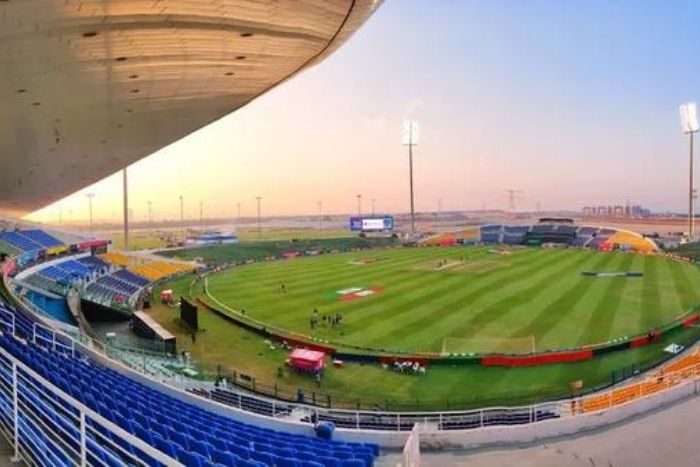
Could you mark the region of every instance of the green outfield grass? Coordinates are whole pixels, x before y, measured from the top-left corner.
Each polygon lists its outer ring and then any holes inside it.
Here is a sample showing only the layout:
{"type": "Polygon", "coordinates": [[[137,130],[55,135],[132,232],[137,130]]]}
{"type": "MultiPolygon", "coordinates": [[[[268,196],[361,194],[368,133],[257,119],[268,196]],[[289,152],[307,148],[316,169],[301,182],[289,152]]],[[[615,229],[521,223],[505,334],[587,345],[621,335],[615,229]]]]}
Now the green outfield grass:
{"type": "MultiPolygon", "coordinates": [[[[345,316],[345,326],[315,331],[329,338],[375,345],[439,349],[443,337],[456,336],[476,345],[479,332],[483,343],[493,345],[493,337],[535,335],[539,347],[596,342],[640,331],[669,320],[698,301],[698,272],[694,266],[659,257],[574,250],[519,249],[508,255],[495,254],[482,247],[378,249],[240,266],[209,278],[211,291],[234,308],[245,307],[247,315],[309,334],[308,318],[313,306],[327,314],[340,309],[345,316]],[[330,294],[340,287],[383,286],[383,292],[347,303],[330,294]],[[581,278],[580,270],[621,271],[642,271],[645,278],[581,278]],[[283,280],[289,293],[280,295],[279,285],[283,280]],[[438,270],[438,261],[446,261],[438,270]]],[[[431,366],[425,375],[399,374],[376,365],[346,364],[342,369],[329,366],[319,387],[313,379],[287,371],[284,364],[288,351],[272,348],[263,338],[230,323],[200,306],[199,321],[203,330],[192,344],[188,332],[177,323],[178,309],[156,304],[150,314],[178,337],[179,349],[188,348],[200,369],[214,374],[219,366],[224,375],[245,374],[255,378],[257,390],[294,400],[298,387],[324,402],[329,398],[334,407],[438,410],[500,405],[518,405],[570,395],[569,382],[582,379],[584,391],[612,383],[614,375],[630,375],[668,356],[661,350],[670,343],[688,344],[698,338],[699,328],[681,330],[652,345],[606,355],[585,362],[510,369],[472,365],[431,366]]],[[[191,276],[163,285],[181,296],[205,297],[200,282],[191,289],[191,276]]],[[[230,248],[218,247],[208,253],[214,256],[218,248],[230,255],[230,248]]]]}
{"type": "Polygon", "coordinates": [[[407,248],[328,255],[254,264],[237,268],[209,277],[209,293],[221,303],[236,310],[246,309],[246,316],[277,327],[344,344],[384,349],[442,352],[531,352],[534,346],[537,351],[577,347],[637,335],[671,320],[686,311],[700,300],[700,276],[695,266],[658,256],[645,256],[619,252],[607,253],[573,249],[553,250],[518,248],[506,254],[497,254],[487,247],[463,247],[459,248],[407,248]],[[322,324],[312,331],[309,321],[314,308],[320,316],[343,313],[343,325],[333,327],[322,324]],[[581,271],[638,271],[645,274],[643,278],[581,276],[581,271]],[[339,292],[353,289],[372,289],[372,294],[344,302],[339,292]],[[286,294],[279,289],[285,284],[286,294]]]}

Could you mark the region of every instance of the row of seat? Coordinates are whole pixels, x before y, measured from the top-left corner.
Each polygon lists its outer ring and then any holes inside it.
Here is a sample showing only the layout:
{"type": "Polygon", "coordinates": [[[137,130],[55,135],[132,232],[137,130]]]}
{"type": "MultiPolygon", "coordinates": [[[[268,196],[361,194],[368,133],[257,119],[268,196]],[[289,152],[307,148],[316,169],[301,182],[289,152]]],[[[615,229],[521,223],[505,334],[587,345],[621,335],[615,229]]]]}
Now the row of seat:
{"type": "Polygon", "coordinates": [[[191,266],[168,262],[166,261],[153,261],[129,268],[135,273],[153,281],[157,281],[166,277],[192,270],[191,266]]]}
{"type": "MultiPolygon", "coordinates": [[[[175,457],[187,465],[237,465],[256,466],[269,465],[295,467],[370,467],[378,453],[378,446],[325,440],[252,426],[189,404],[138,382],[83,357],[77,357],[5,336],[0,336],[0,345],[54,384],[116,424],[165,453],[175,457]]],[[[16,322],[21,334],[32,328],[21,315],[16,322]]],[[[112,452],[104,455],[119,458],[119,453],[112,452]]],[[[127,450],[134,451],[126,445],[127,450]]],[[[120,442],[112,437],[115,443],[120,442]]]]}
{"type": "Polygon", "coordinates": [[[603,409],[628,402],[637,398],[646,396],[676,385],[697,374],[700,370],[700,352],[696,351],[673,362],[650,374],[645,380],[626,385],[601,394],[585,398],[578,404],[573,403],[573,411],[589,412],[603,409]]]}
{"type": "Polygon", "coordinates": [[[10,244],[21,251],[31,251],[42,250],[44,247],[40,244],[16,231],[8,231],[4,232],[0,232],[0,239],[10,244]]]}

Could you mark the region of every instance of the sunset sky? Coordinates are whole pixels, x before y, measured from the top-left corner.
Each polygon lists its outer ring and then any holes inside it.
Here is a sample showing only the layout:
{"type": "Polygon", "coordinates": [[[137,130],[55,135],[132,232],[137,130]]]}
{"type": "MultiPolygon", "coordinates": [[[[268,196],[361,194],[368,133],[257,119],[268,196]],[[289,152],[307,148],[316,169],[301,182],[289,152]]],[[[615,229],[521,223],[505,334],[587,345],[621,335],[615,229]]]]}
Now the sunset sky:
{"type": "MultiPolygon", "coordinates": [[[[205,216],[234,216],[239,201],[244,215],[254,215],[255,196],[263,196],[263,215],[316,213],[318,200],[322,200],[325,212],[344,213],[356,211],[356,194],[363,194],[365,211],[374,197],[378,211],[403,212],[408,210],[407,155],[400,138],[402,120],[410,117],[419,121],[421,138],[415,153],[416,209],[435,210],[440,198],[444,209],[507,208],[506,188],[523,190],[516,208],[531,211],[539,201],[543,209],[578,208],[587,204],[624,204],[626,200],[659,210],[684,210],[687,190],[687,140],[679,128],[678,105],[689,100],[700,100],[700,1],[649,1],[388,0],[361,30],[331,57],[240,110],[130,167],[130,197],[135,219],[144,220],[151,199],[155,219],[179,217],[179,195],[184,194],[186,217],[199,217],[199,201],[204,202],[205,216]]],[[[32,220],[57,221],[60,206],[64,221],[88,218],[87,192],[94,192],[94,217],[101,220],[119,220],[121,208],[121,179],[119,173],[29,216],[32,220]]]]}

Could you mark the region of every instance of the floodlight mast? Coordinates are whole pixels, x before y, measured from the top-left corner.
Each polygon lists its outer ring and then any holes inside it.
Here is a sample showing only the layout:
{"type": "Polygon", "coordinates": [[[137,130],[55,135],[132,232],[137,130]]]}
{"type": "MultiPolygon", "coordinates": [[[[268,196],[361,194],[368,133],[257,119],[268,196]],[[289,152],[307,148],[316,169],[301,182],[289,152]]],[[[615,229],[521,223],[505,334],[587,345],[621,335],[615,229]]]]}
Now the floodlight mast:
{"type": "Polygon", "coordinates": [[[123,170],[123,219],[124,241],[124,250],[127,251],[129,250],[129,218],[128,195],[128,185],[127,166],[123,170]]]}
{"type": "Polygon", "coordinates": [[[694,201],[695,197],[694,180],[694,153],[693,149],[694,139],[694,134],[700,129],[700,125],[698,124],[696,102],[690,102],[680,106],[680,110],[681,124],[683,132],[689,135],[689,205],[688,220],[689,224],[688,231],[689,240],[692,240],[694,236],[694,201]]]}
{"type": "Polygon", "coordinates": [[[404,121],[403,128],[402,140],[403,145],[408,146],[409,164],[409,176],[410,198],[411,229],[411,233],[415,234],[415,219],[414,198],[413,175],[413,153],[412,149],[418,142],[418,123],[415,121],[410,120],[404,121]]]}

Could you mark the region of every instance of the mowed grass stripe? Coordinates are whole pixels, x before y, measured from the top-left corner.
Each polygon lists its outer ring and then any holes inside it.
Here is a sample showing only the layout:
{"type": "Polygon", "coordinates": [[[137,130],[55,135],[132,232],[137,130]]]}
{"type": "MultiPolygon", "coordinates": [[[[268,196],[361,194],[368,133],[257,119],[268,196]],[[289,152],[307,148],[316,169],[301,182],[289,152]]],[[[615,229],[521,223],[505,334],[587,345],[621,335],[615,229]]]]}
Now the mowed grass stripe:
{"type": "MultiPolygon", "coordinates": [[[[534,261],[523,264],[516,268],[510,268],[502,273],[490,275],[483,281],[481,286],[474,290],[455,291],[450,294],[451,301],[437,308],[429,306],[423,307],[420,313],[414,313],[403,321],[402,325],[390,328],[381,333],[382,338],[389,341],[401,336],[403,341],[415,341],[420,340],[424,342],[425,347],[434,350],[440,350],[442,345],[442,338],[447,334],[435,335],[435,328],[442,319],[455,313],[455,309],[460,309],[460,305],[467,305],[483,295],[498,290],[504,290],[498,286],[506,283],[512,285],[522,281],[529,282],[530,278],[525,272],[534,266],[536,270],[545,269],[558,263],[565,255],[561,252],[554,252],[550,255],[544,255],[534,261]]],[[[474,320],[479,314],[471,317],[470,321],[474,320]]]]}
{"type": "MultiPolygon", "coordinates": [[[[592,344],[604,342],[609,339],[615,317],[618,311],[618,307],[622,299],[623,293],[629,279],[625,277],[609,277],[607,278],[597,278],[597,280],[607,281],[604,294],[593,310],[588,321],[583,328],[583,336],[582,340],[588,344],[592,344]]],[[[620,271],[627,271],[632,263],[634,256],[631,254],[623,254],[619,253],[614,255],[616,260],[610,267],[620,271]]]]}
{"type": "MultiPolygon", "coordinates": [[[[257,305],[255,309],[250,308],[257,316],[264,317],[277,314],[275,307],[284,306],[290,308],[304,304],[308,305],[308,294],[316,292],[320,300],[326,294],[335,290],[339,283],[363,285],[367,282],[371,282],[373,276],[384,277],[390,270],[393,274],[395,268],[400,268],[417,260],[409,255],[401,261],[383,266],[373,271],[369,271],[363,267],[346,265],[326,264],[323,270],[323,274],[302,272],[298,273],[285,269],[267,274],[268,280],[263,282],[253,281],[244,275],[239,273],[235,276],[235,280],[226,284],[211,284],[210,289],[212,294],[218,298],[243,308],[248,298],[254,298],[257,305]],[[279,294],[278,290],[282,283],[287,284],[288,294],[279,294]],[[239,283],[246,286],[244,291],[235,287],[239,283]],[[351,268],[341,272],[344,266],[351,268]],[[306,286],[299,286],[300,282],[306,286]]],[[[419,257],[418,262],[423,258],[419,257]]]]}
{"type": "MultiPolygon", "coordinates": [[[[359,276],[355,279],[349,279],[345,275],[340,279],[330,274],[325,275],[329,278],[324,281],[317,281],[315,290],[309,291],[319,298],[318,304],[324,306],[323,312],[333,312],[338,310],[351,315],[354,310],[362,309],[370,305],[382,303],[386,300],[394,300],[401,299],[401,294],[405,291],[420,289],[418,282],[425,279],[424,273],[417,273],[401,269],[407,265],[404,261],[389,269],[383,269],[372,274],[380,276],[376,281],[372,281],[372,277],[359,276]],[[374,285],[390,287],[392,294],[381,294],[352,302],[342,302],[334,294],[335,290],[353,285],[357,286],[368,285],[367,281],[374,285]],[[393,286],[393,282],[401,285],[399,287],[393,286]],[[327,297],[330,292],[331,296],[327,297]],[[392,281],[390,283],[384,281],[392,281]]],[[[303,312],[306,314],[308,310],[303,312]]]]}
{"type": "MultiPolygon", "coordinates": [[[[334,292],[336,287],[345,288],[355,286],[373,286],[375,281],[383,281],[389,273],[395,274],[405,268],[431,259],[439,252],[435,251],[416,252],[403,251],[403,255],[371,265],[361,266],[349,265],[345,259],[337,259],[333,262],[327,261],[323,268],[317,272],[295,271],[286,270],[278,271],[274,274],[268,274],[267,280],[258,284],[260,288],[265,288],[276,291],[281,283],[286,283],[288,290],[288,298],[292,299],[313,291],[320,290],[327,287],[322,293],[334,292]]],[[[237,297],[241,299],[247,298],[244,294],[237,297]]],[[[248,292],[250,294],[258,293],[262,290],[248,292]]],[[[241,280],[246,280],[245,276],[240,276],[241,280]]],[[[477,251],[477,255],[485,254],[477,251]]]]}
{"type": "Polygon", "coordinates": [[[662,323],[663,321],[663,306],[661,300],[659,273],[659,259],[653,256],[649,256],[644,258],[643,274],[644,272],[642,295],[642,308],[638,315],[638,329],[649,329],[662,323]]]}
{"type": "MultiPolygon", "coordinates": [[[[440,350],[445,336],[480,339],[507,338],[539,327],[538,346],[570,347],[580,343],[590,343],[592,315],[601,313],[601,303],[611,302],[610,285],[616,278],[592,278],[590,283],[582,283],[579,269],[595,267],[611,270],[633,255],[577,250],[513,249],[513,255],[500,255],[487,252],[491,247],[424,248],[368,251],[322,255],[315,257],[246,265],[225,273],[226,277],[214,275],[209,282],[211,294],[235,308],[245,308],[250,316],[273,325],[337,342],[378,348],[440,350]],[[313,307],[326,315],[340,311],[346,319],[341,327],[310,330],[309,321],[313,307]],[[382,293],[349,302],[340,301],[335,290],[361,286],[386,288],[382,293]],[[467,257],[467,263],[437,271],[433,269],[438,260],[459,261],[467,257]],[[382,257],[380,261],[364,265],[347,264],[354,259],[382,257]],[[289,293],[279,294],[280,283],[288,285],[289,293]],[[500,262],[507,266],[491,265],[500,262]]],[[[678,312],[676,294],[686,294],[682,303],[696,303],[700,277],[691,266],[661,257],[653,258],[635,255],[631,265],[637,270],[646,270],[649,283],[657,282],[656,292],[647,289],[649,284],[640,280],[626,280],[628,285],[617,289],[616,308],[602,325],[609,336],[646,326],[656,318],[641,315],[661,301],[660,317],[678,312]],[[650,270],[653,266],[656,260],[656,280],[650,270]]]]}
{"type": "Polygon", "coordinates": [[[567,288],[563,289],[556,299],[537,313],[530,322],[523,325],[509,336],[518,337],[535,336],[535,341],[540,348],[545,336],[560,322],[567,319],[574,311],[579,300],[590,288],[596,279],[584,276],[579,273],[585,269],[596,271],[606,267],[614,257],[610,255],[602,255],[598,257],[589,257],[579,264],[577,275],[575,279],[567,288]]]}
{"type": "MultiPolygon", "coordinates": [[[[538,343],[538,349],[549,349],[572,348],[578,344],[577,338],[583,331],[583,327],[588,320],[590,315],[605,293],[607,283],[589,276],[590,282],[586,283],[585,290],[576,297],[576,301],[567,312],[567,319],[559,319],[549,332],[543,335],[538,343]]],[[[601,263],[595,266],[598,270],[609,270],[616,257],[615,253],[595,254],[603,259],[601,263]]],[[[577,279],[585,279],[578,271],[577,279]]]]}
{"type": "Polygon", "coordinates": [[[501,297],[485,306],[469,320],[457,323],[447,335],[451,337],[460,337],[467,338],[473,336],[477,338],[491,338],[506,337],[508,330],[513,327],[507,324],[523,303],[529,303],[540,294],[545,293],[547,289],[546,285],[565,271],[587,260],[588,255],[579,251],[568,251],[565,256],[549,266],[539,268],[534,273],[526,275],[527,281],[523,282],[524,287],[520,287],[513,289],[507,283],[504,287],[492,291],[487,298],[501,297]]]}
{"type": "MultiPolygon", "coordinates": [[[[622,292],[622,300],[619,305],[612,327],[609,338],[610,339],[633,336],[648,329],[640,327],[639,322],[640,314],[644,313],[642,306],[644,303],[644,287],[646,279],[643,275],[641,278],[628,278],[625,288],[622,292]]],[[[642,255],[633,255],[633,261],[629,267],[629,271],[644,272],[644,261],[645,257],[642,255]]]]}
{"type": "MultiPolygon", "coordinates": [[[[391,297],[384,295],[368,301],[370,305],[360,314],[347,314],[354,329],[364,341],[391,345],[393,341],[386,336],[396,330],[390,323],[400,323],[403,327],[412,320],[419,319],[434,310],[434,304],[455,298],[455,289],[469,280],[470,275],[450,275],[427,286],[424,274],[417,274],[412,282],[404,285],[412,291],[404,295],[395,293],[395,289],[391,289],[391,297]],[[386,300],[385,306],[376,306],[376,302],[382,299],[386,300]],[[367,323],[376,323],[368,326],[367,323]]],[[[530,255],[523,255],[506,270],[502,270],[501,274],[516,268],[532,264],[530,255]]],[[[462,289],[463,293],[468,293],[483,282],[474,280],[473,284],[468,284],[462,289]]]]}
{"type": "MultiPolygon", "coordinates": [[[[416,311],[414,307],[425,302],[451,296],[450,292],[470,278],[470,274],[452,275],[445,275],[439,272],[411,271],[404,271],[398,275],[391,273],[393,284],[389,284],[387,291],[376,296],[347,303],[333,298],[333,306],[329,310],[339,309],[345,317],[343,330],[334,330],[324,333],[325,329],[320,329],[314,334],[321,336],[336,335],[343,331],[345,340],[351,341],[356,331],[363,340],[373,333],[376,327],[387,326],[389,322],[395,322],[401,319],[401,314],[416,311]]],[[[523,254],[518,261],[524,263],[530,260],[523,254]]]]}
{"type": "Polygon", "coordinates": [[[694,287],[686,273],[686,265],[682,262],[673,260],[669,262],[669,266],[674,283],[674,287],[678,296],[681,298],[681,304],[682,310],[679,310],[679,313],[688,310],[697,304],[698,296],[697,287],[694,287]]]}

